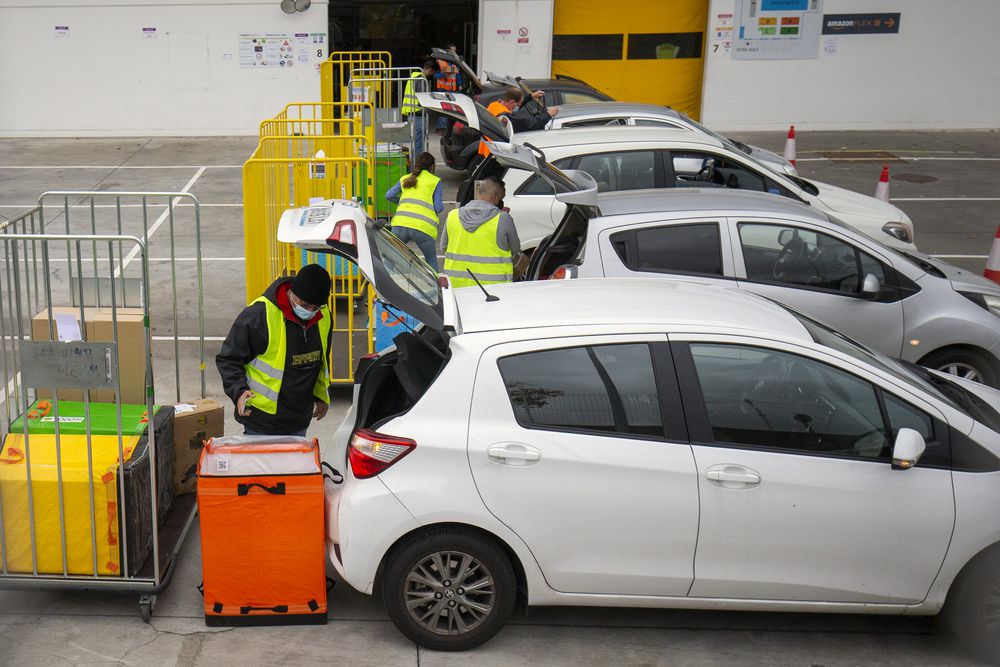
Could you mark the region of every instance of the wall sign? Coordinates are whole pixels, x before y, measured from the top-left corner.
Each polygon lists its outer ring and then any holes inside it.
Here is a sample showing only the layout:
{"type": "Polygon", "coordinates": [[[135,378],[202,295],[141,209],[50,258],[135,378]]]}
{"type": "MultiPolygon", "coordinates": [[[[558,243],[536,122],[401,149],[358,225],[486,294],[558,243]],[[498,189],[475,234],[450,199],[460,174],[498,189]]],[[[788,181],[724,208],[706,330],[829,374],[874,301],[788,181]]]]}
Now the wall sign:
{"type": "Polygon", "coordinates": [[[823,34],[835,34],[839,35],[854,34],[894,34],[899,33],[900,13],[867,13],[863,14],[832,14],[823,16],[823,34]]]}
{"type": "Polygon", "coordinates": [[[326,33],[273,33],[255,34],[241,33],[239,37],[240,68],[291,69],[298,65],[318,64],[326,58],[326,33]]]}
{"type": "Polygon", "coordinates": [[[792,59],[814,59],[818,57],[819,39],[822,23],[822,10],[823,0],[737,0],[735,13],[736,33],[732,39],[731,57],[735,60],[792,59]]]}

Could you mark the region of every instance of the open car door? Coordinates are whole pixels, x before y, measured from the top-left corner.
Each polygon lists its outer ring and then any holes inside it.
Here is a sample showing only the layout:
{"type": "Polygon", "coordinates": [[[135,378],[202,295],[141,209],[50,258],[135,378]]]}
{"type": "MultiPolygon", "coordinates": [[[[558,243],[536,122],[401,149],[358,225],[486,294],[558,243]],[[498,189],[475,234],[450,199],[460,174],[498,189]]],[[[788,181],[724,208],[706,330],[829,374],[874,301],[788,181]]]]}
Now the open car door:
{"type": "Polygon", "coordinates": [[[354,263],[384,301],[436,331],[457,330],[457,315],[451,290],[440,286],[437,273],[400,240],[370,218],[357,203],[349,200],[326,200],[310,207],[289,209],[283,213],[278,226],[278,240],[310,252],[333,254],[354,263]]]}
{"type": "Polygon", "coordinates": [[[429,93],[415,93],[419,104],[425,109],[439,113],[453,119],[460,121],[470,128],[488,137],[507,140],[511,140],[514,132],[507,122],[497,117],[466,95],[438,91],[429,93]]]}
{"type": "Polygon", "coordinates": [[[436,48],[431,48],[431,57],[436,60],[442,60],[458,67],[469,84],[471,94],[478,95],[482,90],[482,83],[476,74],[461,57],[456,54],[449,51],[436,48]]]}

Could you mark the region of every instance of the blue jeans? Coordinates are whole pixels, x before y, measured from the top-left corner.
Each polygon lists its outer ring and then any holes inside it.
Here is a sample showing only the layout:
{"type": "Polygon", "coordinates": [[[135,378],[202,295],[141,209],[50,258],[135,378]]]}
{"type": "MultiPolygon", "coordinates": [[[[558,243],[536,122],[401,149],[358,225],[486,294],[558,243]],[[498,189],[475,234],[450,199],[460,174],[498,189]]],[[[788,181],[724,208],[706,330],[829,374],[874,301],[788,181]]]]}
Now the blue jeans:
{"type": "Polygon", "coordinates": [[[425,151],[424,141],[427,130],[427,119],[425,113],[408,119],[414,121],[414,142],[410,157],[411,165],[418,154],[425,151]]]}
{"type": "Polygon", "coordinates": [[[395,225],[391,230],[396,237],[405,243],[412,241],[416,244],[421,251],[426,262],[436,271],[438,270],[436,242],[434,238],[423,232],[412,228],[395,225]]]}
{"type": "MultiPolygon", "coordinates": [[[[244,429],[244,435],[250,436],[271,435],[262,433],[245,426],[244,429]]],[[[284,435],[303,437],[305,437],[307,429],[302,429],[301,431],[285,434],[284,435]]]]}

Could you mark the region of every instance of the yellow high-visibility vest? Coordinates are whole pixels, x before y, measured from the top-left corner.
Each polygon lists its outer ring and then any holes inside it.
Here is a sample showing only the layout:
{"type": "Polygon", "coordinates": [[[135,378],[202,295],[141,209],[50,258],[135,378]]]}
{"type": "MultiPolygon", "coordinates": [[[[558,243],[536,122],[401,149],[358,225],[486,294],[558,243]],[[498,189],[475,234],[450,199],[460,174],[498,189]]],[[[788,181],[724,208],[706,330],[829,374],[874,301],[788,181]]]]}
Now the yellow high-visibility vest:
{"type": "MultiPolygon", "coordinates": [[[[268,334],[268,346],[264,353],[258,356],[244,366],[249,388],[255,395],[247,401],[247,405],[269,414],[276,414],[278,398],[285,367],[286,354],[285,317],[280,308],[264,296],[257,298],[253,303],[263,302],[265,305],[268,334]]],[[[322,317],[316,325],[319,329],[322,349],[321,370],[313,389],[315,398],[329,404],[329,374],[327,362],[328,339],[332,319],[328,308],[325,304],[320,310],[322,317]]]]}
{"type": "Polygon", "coordinates": [[[403,187],[402,183],[406,176],[399,180],[402,189],[398,207],[391,223],[394,226],[408,227],[425,233],[433,238],[437,238],[439,217],[434,207],[433,195],[441,178],[428,171],[422,171],[417,177],[416,187],[410,188],[403,187]]]}
{"type": "Polygon", "coordinates": [[[414,80],[424,76],[421,70],[412,73],[404,88],[404,93],[400,112],[404,115],[409,115],[421,112],[421,107],[415,95],[416,92],[427,92],[427,85],[423,86],[419,91],[414,91],[414,80]]]}
{"type": "Polygon", "coordinates": [[[446,221],[448,243],[446,248],[443,274],[448,275],[451,286],[456,288],[476,285],[466,270],[471,270],[482,285],[513,281],[513,264],[511,251],[501,249],[497,242],[497,233],[501,211],[473,232],[469,232],[462,226],[458,209],[450,211],[446,221]]]}

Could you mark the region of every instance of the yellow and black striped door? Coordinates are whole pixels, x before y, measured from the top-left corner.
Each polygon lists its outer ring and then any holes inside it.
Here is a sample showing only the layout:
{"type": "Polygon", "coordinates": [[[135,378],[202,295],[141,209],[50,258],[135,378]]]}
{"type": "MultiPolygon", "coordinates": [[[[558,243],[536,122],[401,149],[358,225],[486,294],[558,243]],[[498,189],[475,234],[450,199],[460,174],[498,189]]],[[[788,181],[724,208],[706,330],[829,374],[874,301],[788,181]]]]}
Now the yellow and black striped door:
{"type": "Polygon", "coordinates": [[[571,76],[582,80],[618,100],[668,105],[697,119],[700,115],[704,57],[704,42],[708,11],[708,0],[634,0],[616,5],[605,0],[555,0],[552,74],[571,76]]]}

